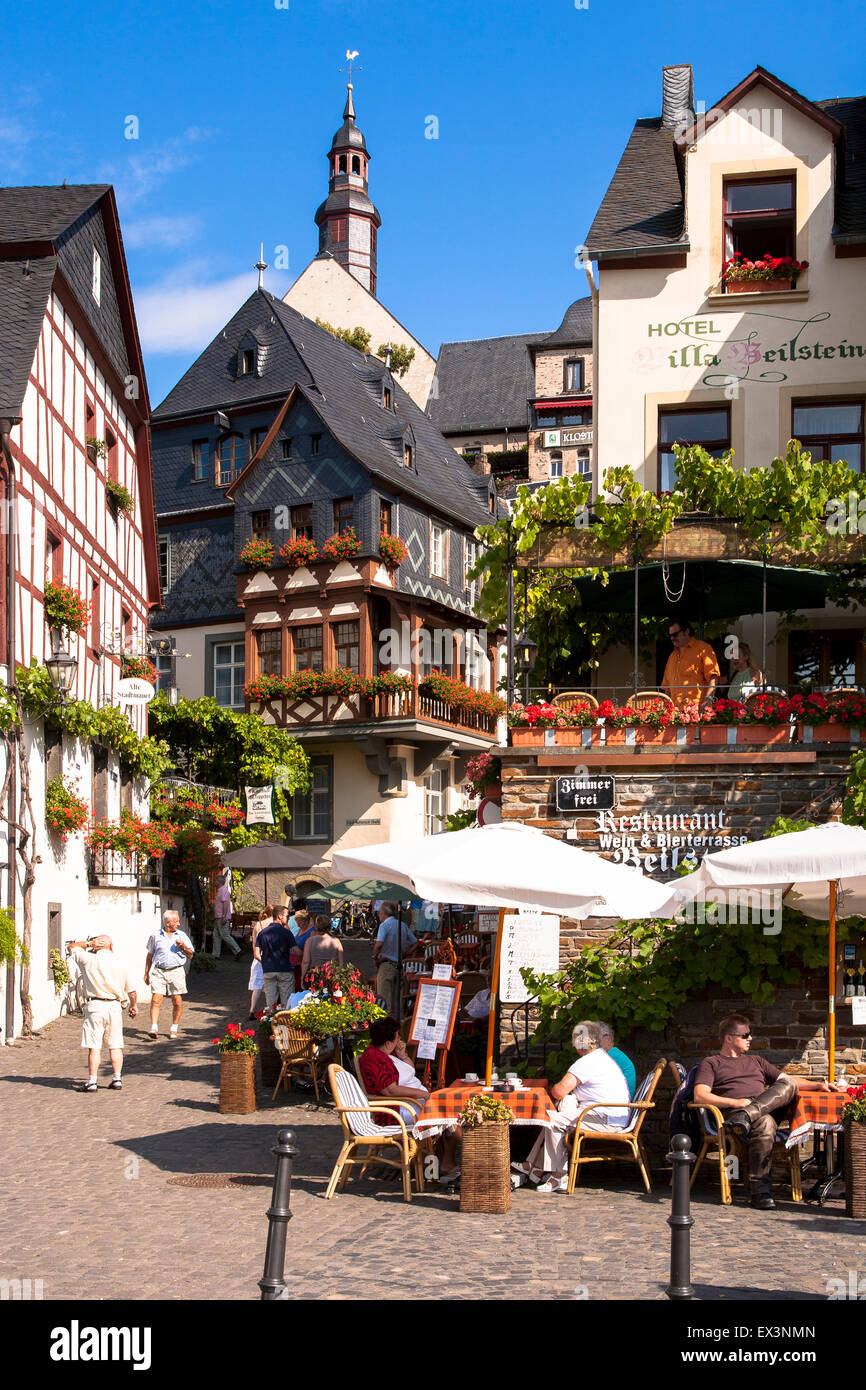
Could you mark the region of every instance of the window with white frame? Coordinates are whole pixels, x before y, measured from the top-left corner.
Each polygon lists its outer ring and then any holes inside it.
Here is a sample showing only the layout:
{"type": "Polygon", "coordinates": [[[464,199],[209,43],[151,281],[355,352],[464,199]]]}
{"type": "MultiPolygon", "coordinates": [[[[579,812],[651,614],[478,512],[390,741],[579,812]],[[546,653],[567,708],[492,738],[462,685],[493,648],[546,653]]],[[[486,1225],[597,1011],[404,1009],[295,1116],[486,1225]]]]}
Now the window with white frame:
{"type": "Polygon", "coordinates": [[[219,705],[229,708],[242,708],[244,703],[244,641],[237,642],[215,643],[213,647],[213,683],[214,697],[219,705]]]}
{"type": "Polygon", "coordinates": [[[92,274],[91,291],[94,299],[99,305],[101,298],[101,258],[98,251],[94,245],[92,256],[92,274]]]}
{"type": "Polygon", "coordinates": [[[558,451],[553,451],[549,457],[549,475],[550,479],[558,479],[563,477],[563,458],[562,453],[558,451]]]}
{"type": "Polygon", "coordinates": [[[440,767],[433,767],[423,778],[424,796],[424,830],[427,835],[437,834],[442,830],[445,816],[445,798],[447,782],[445,770],[440,767]]]}
{"type": "Polygon", "coordinates": [[[163,595],[167,594],[171,587],[172,581],[171,547],[170,537],[164,536],[159,538],[158,546],[159,560],[159,575],[161,591],[163,595]]]}
{"type": "Polygon", "coordinates": [[[464,582],[467,593],[467,601],[472,608],[477,600],[479,585],[477,579],[470,578],[470,573],[476,563],[478,555],[478,544],[474,539],[464,538],[464,582]]]}
{"type": "Polygon", "coordinates": [[[446,534],[444,528],[437,524],[430,522],[430,547],[431,575],[444,579],[446,575],[446,534]]]}
{"type": "Polygon", "coordinates": [[[293,817],[291,823],[291,838],[296,841],[312,840],[331,841],[332,837],[331,819],[333,762],[330,756],[310,759],[310,790],[306,793],[295,793],[293,800],[293,817]]]}

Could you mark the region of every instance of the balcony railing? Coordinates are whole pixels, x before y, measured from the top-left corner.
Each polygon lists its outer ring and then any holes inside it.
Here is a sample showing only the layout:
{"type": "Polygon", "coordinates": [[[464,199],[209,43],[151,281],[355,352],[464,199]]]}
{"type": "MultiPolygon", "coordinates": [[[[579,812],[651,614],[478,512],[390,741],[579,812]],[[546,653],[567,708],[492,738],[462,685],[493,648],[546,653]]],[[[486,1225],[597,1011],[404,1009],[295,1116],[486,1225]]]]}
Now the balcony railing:
{"type": "Polygon", "coordinates": [[[90,853],[88,881],[90,887],[104,887],[161,889],[161,867],[159,861],[134,855],[129,859],[103,846],[90,853]]]}
{"type": "Polygon", "coordinates": [[[359,694],[326,694],[298,699],[280,695],[261,701],[249,701],[249,712],[264,714],[268,720],[282,727],[328,725],[345,725],[402,720],[416,720],[446,725],[492,739],[496,739],[497,723],[495,715],[454,704],[425,692],[413,690],[379,692],[370,697],[359,694]]]}

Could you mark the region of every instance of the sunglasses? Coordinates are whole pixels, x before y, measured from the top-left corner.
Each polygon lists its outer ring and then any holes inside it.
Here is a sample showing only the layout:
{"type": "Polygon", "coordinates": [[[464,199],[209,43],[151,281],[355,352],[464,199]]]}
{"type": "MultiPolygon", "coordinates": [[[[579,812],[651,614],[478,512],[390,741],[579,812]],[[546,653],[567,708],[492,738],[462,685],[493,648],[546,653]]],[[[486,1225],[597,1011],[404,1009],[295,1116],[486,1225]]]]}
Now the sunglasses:
{"type": "Polygon", "coordinates": [[[750,1032],[734,1034],[729,1036],[735,1038],[750,1038],[753,1036],[750,1030],[750,1032]]]}

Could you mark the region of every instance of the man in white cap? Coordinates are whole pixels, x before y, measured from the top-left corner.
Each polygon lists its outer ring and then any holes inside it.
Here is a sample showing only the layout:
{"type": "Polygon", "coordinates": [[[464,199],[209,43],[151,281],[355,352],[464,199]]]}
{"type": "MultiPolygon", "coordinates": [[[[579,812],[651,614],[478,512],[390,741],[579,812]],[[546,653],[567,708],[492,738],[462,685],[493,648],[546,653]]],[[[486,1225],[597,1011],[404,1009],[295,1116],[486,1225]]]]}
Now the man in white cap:
{"type": "Polygon", "coordinates": [[[123,1008],[128,1004],[129,1017],[137,1016],[136,991],[131,987],[129,974],[125,966],[113,956],[113,941],[108,935],[100,935],[83,942],[67,942],[66,952],[76,963],[83,983],[86,1000],[83,1011],[82,1047],[88,1049],[89,1065],[88,1081],[79,1089],[89,1093],[97,1092],[97,1077],[103,1041],[108,1045],[113,1071],[109,1089],[122,1090],[123,1036],[123,1008]]]}

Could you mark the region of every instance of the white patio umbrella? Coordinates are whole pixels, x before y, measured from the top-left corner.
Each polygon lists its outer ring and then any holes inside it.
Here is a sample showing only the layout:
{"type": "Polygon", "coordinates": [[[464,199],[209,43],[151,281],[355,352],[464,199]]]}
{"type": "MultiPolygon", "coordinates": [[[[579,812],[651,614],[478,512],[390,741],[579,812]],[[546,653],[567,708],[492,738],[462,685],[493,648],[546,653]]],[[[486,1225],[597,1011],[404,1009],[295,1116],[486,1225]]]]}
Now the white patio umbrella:
{"type": "Polygon", "coordinates": [[[264,895],[267,900],[267,871],[308,869],[317,861],[315,856],[273,841],[264,840],[222,856],[222,861],[227,867],[262,871],[264,875],[264,895]]]}
{"type": "Polygon", "coordinates": [[[612,863],[598,855],[563,843],[534,828],[517,823],[505,823],[369,846],[333,854],[333,871],[348,878],[371,874],[388,878],[428,900],[500,907],[500,918],[491,983],[487,1059],[487,1083],[491,1072],[504,911],[508,908],[543,909],[581,919],[591,915],[630,918],[660,915],[669,890],[646,877],[637,869],[612,863]]]}
{"type": "Polygon", "coordinates": [[[835,822],[738,846],[705,856],[698,870],[684,878],[667,883],[671,895],[665,907],[672,916],[686,904],[710,893],[713,901],[723,901],[727,895],[759,888],[781,891],[783,903],[815,919],[829,922],[828,1039],[830,1081],[834,1080],[835,1058],[835,969],[837,916],[846,917],[866,914],[866,828],[835,822]]]}

